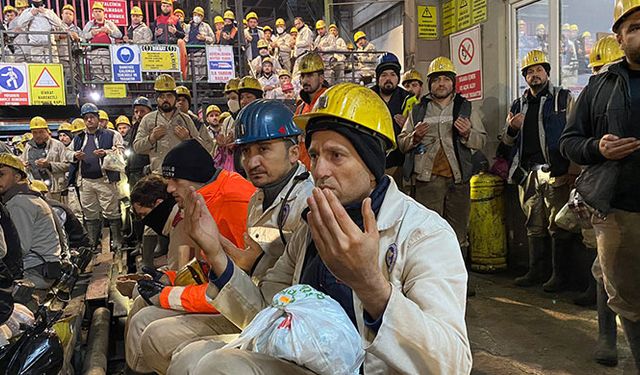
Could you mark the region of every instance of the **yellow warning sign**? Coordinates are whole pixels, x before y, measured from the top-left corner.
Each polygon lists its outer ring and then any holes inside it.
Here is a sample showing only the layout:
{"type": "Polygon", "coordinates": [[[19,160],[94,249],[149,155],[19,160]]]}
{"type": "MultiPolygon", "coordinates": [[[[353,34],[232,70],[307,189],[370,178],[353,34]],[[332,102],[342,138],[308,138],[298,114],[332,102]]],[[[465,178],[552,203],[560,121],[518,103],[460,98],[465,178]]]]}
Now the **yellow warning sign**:
{"type": "Polygon", "coordinates": [[[456,0],[449,0],[442,3],[442,32],[444,36],[449,35],[457,31],[456,24],[456,0]]]}
{"type": "Polygon", "coordinates": [[[472,24],[476,24],[487,21],[487,0],[472,0],[472,24]]]}
{"type": "Polygon", "coordinates": [[[418,26],[418,38],[422,39],[431,40],[435,40],[438,38],[437,23],[437,10],[435,6],[417,6],[418,26]]]}
{"type": "Polygon", "coordinates": [[[456,9],[457,21],[457,25],[456,29],[461,30],[470,27],[472,19],[471,18],[471,0],[458,0],[456,9]]]}
{"type": "Polygon", "coordinates": [[[126,98],[127,96],[126,84],[106,84],[106,82],[103,86],[104,96],[106,98],[118,99],[121,98],[126,98]]]}
{"type": "Polygon", "coordinates": [[[28,64],[29,76],[30,83],[29,88],[31,105],[66,105],[65,92],[65,86],[63,68],[61,64],[28,64]]]}

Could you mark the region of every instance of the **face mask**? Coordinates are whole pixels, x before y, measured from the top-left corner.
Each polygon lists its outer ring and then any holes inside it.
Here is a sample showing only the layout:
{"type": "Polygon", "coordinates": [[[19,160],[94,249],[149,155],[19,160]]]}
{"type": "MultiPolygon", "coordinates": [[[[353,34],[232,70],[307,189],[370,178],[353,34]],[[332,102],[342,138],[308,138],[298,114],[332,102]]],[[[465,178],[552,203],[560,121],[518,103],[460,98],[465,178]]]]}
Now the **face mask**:
{"type": "Polygon", "coordinates": [[[197,24],[198,24],[202,21],[202,17],[198,16],[194,16],[193,18],[193,22],[197,24]]]}
{"type": "Polygon", "coordinates": [[[282,34],[284,32],[284,28],[280,27],[279,26],[276,30],[278,34],[282,34]]]}
{"type": "Polygon", "coordinates": [[[230,111],[234,113],[238,111],[240,108],[239,101],[237,100],[231,100],[231,99],[227,101],[227,105],[228,105],[230,111]]]}

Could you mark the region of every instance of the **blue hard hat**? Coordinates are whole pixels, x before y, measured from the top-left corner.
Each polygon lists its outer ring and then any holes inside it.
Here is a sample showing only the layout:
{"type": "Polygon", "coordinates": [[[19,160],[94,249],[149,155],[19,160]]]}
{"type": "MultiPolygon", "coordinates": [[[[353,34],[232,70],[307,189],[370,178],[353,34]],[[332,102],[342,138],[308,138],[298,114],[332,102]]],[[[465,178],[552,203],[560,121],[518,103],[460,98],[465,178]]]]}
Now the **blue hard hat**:
{"type": "Polygon", "coordinates": [[[401,65],[399,60],[397,56],[390,52],[386,52],[380,56],[379,56],[376,68],[376,76],[379,76],[382,71],[390,69],[395,71],[398,76],[401,69],[401,65]]]}
{"type": "Polygon", "coordinates": [[[138,106],[145,106],[149,108],[150,109],[152,109],[151,101],[146,97],[144,96],[140,96],[136,98],[133,103],[133,107],[138,106]]]}
{"type": "Polygon", "coordinates": [[[236,144],[240,145],[282,138],[296,137],[302,133],[293,121],[293,112],[282,102],[277,100],[259,99],[244,107],[239,113],[235,122],[235,130],[236,144]]]}
{"type": "Polygon", "coordinates": [[[95,104],[91,103],[85,103],[81,108],[81,115],[83,118],[86,114],[93,113],[97,115],[98,115],[99,111],[98,107],[95,104]]]}

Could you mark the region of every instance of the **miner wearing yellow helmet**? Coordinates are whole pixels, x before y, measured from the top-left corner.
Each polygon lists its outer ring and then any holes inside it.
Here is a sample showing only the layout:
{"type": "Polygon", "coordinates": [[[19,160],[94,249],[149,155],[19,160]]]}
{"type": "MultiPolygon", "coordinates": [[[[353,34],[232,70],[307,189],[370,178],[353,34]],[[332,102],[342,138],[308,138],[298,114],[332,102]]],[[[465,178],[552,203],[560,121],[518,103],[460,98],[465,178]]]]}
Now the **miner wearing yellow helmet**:
{"type": "Polygon", "coordinates": [[[244,30],[244,36],[248,44],[247,53],[248,61],[252,61],[259,56],[259,50],[258,43],[260,40],[264,40],[264,34],[262,29],[258,27],[258,17],[256,13],[252,11],[246,14],[245,21],[246,19],[247,24],[244,30]]]}
{"type": "Polygon", "coordinates": [[[59,125],[59,126],[57,130],[58,136],[58,140],[60,140],[66,148],[69,144],[70,144],[73,138],[72,132],[73,130],[73,125],[68,122],[64,122],[59,125]]]}
{"type": "MultiPolygon", "coordinates": [[[[303,54],[313,49],[313,32],[309,26],[307,25],[302,17],[299,16],[294,18],[294,25],[297,31],[297,36],[295,39],[295,47],[293,53],[293,57],[296,59],[300,58],[303,54]]],[[[294,72],[297,72],[297,68],[296,70],[294,66],[294,72]]]]}
{"type": "Polygon", "coordinates": [[[177,98],[176,83],[173,77],[167,74],[161,74],[155,79],[154,88],[156,92],[157,110],[149,113],[141,121],[133,144],[134,152],[149,155],[152,172],[161,173],[162,163],[166,154],[182,141],[192,138],[196,139],[207,149],[211,149],[211,138],[204,139],[191,118],[177,109],[176,104],[177,98]]]}
{"type": "MultiPolygon", "coordinates": [[[[357,61],[356,68],[357,76],[366,83],[370,82],[374,72],[378,56],[370,53],[358,53],[353,55],[355,60],[357,61]]],[[[356,52],[376,51],[376,47],[368,41],[366,34],[362,31],[357,31],[354,36],[353,40],[356,46],[356,52]]]]}
{"type": "MultiPolygon", "coordinates": [[[[638,270],[640,254],[637,250],[640,230],[640,206],[638,198],[640,161],[640,133],[638,129],[638,119],[640,115],[640,39],[637,34],[640,23],[640,0],[616,0],[613,12],[614,16],[612,28],[624,54],[624,60],[609,65],[606,70],[592,77],[577,100],[575,110],[560,141],[560,149],[569,160],[585,167],[580,178],[576,181],[576,189],[584,203],[595,211],[591,222],[597,234],[597,248],[603,279],[606,283],[606,299],[609,306],[622,322],[622,326],[629,343],[636,371],[640,371],[640,289],[640,274],[638,270]]],[[[615,344],[606,346],[613,360],[615,353],[615,344]]]]}
{"type": "Polygon", "coordinates": [[[529,272],[515,280],[517,286],[532,286],[543,282],[549,270],[543,266],[549,261],[544,254],[548,254],[547,239],[551,237],[551,245],[552,277],[542,286],[546,292],[555,292],[561,290],[566,286],[567,276],[566,271],[567,250],[571,235],[556,225],[555,215],[567,201],[570,189],[568,173],[570,162],[559,153],[559,139],[567,121],[567,116],[574,100],[569,91],[550,82],[549,75],[552,68],[546,54],[540,50],[530,50],[520,64],[521,73],[528,85],[523,95],[512,102],[501,139],[506,145],[514,147],[514,156],[510,166],[508,177],[510,181],[519,185],[521,204],[527,218],[526,227],[529,245],[529,272]]]}
{"type": "Polygon", "coordinates": [[[274,50],[274,58],[279,62],[283,69],[291,71],[291,66],[292,36],[287,32],[285,20],[279,17],[275,23],[275,32],[272,37],[272,41],[271,46],[274,50]]]}
{"type": "Polygon", "coordinates": [[[32,178],[44,181],[50,187],[49,191],[50,197],[56,200],[61,200],[61,193],[66,189],[65,174],[69,169],[70,156],[64,144],[60,141],[51,137],[48,122],[40,116],[36,116],[31,119],[30,124],[30,131],[33,136],[33,138],[25,144],[25,149],[20,158],[25,163],[27,171],[31,174],[32,178]]]}
{"type": "MultiPolygon", "coordinates": [[[[403,172],[404,181],[409,182],[415,195],[415,199],[426,207],[439,213],[451,226],[456,234],[464,258],[467,259],[468,242],[467,237],[470,208],[470,181],[472,174],[472,152],[482,149],[486,143],[487,135],[478,111],[473,109],[471,103],[456,91],[456,70],[450,59],[441,55],[430,63],[426,76],[429,93],[414,105],[398,138],[399,149],[410,159],[405,162],[403,172]]],[[[476,294],[473,289],[468,289],[470,295],[476,294]]]]}
{"type": "Polygon", "coordinates": [[[192,60],[190,65],[193,69],[191,73],[194,80],[204,80],[207,76],[207,62],[205,56],[205,50],[204,46],[213,44],[215,40],[215,35],[210,25],[204,21],[205,13],[202,7],[198,6],[193,9],[191,21],[184,27],[186,37],[185,38],[187,46],[203,46],[199,48],[195,47],[186,48],[189,53],[189,58],[192,60]]]}
{"type": "Polygon", "coordinates": [[[149,26],[144,23],[144,16],[142,10],[139,6],[133,6],[130,11],[131,23],[127,29],[123,39],[124,43],[137,44],[151,44],[153,40],[153,34],[149,26]]]}
{"type": "MultiPolygon", "coordinates": [[[[329,31],[326,24],[324,20],[319,20],[315,23],[317,35],[313,44],[313,47],[315,51],[319,52],[322,58],[325,65],[325,78],[329,79],[331,75],[330,74],[331,71],[330,62],[334,54],[322,53],[320,52],[327,51],[335,51],[337,47],[336,46],[336,38],[334,34],[329,31]]],[[[331,83],[333,81],[328,81],[331,83]]]]}
{"type": "MultiPolygon", "coordinates": [[[[366,335],[373,339],[367,347],[367,352],[387,354],[378,356],[367,355],[363,365],[367,372],[385,374],[396,371],[410,373],[427,372],[432,368],[434,373],[467,374],[471,371],[472,357],[465,326],[465,288],[467,275],[454,232],[438,214],[418,204],[402,192],[391,178],[383,172],[386,153],[396,147],[392,118],[383,100],[368,88],[352,83],[343,83],[331,87],[320,97],[313,112],[294,117],[295,124],[303,130],[313,163],[310,171],[316,186],[308,200],[309,207],[304,216],[306,223],[288,243],[283,256],[266,274],[265,278],[276,283],[253,283],[249,275],[239,269],[236,262],[224,254],[214,227],[204,227],[204,236],[194,238],[215,276],[206,294],[218,306],[234,306],[220,309],[221,314],[232,321],[247,321],[255,315],[254,306],[267,306],[277,293],[297,280],[324,291],[343,307],[351,321],[359,321],[356,342],[366,335]],[[438,356],[430,350],[438,346],[438,356]],[[338,288],[323,286],[340,284],[338,288]],[[419,321],[424,324],[406,324],[419,321]]],[[[172,356],[171,367],[189,373],[215,373],[222,362],[230,373],[242,373],[242,368],[258,368],[265,374],[304,374],[313,372],[293,362],[281,360],[246,350],[215,350],[216,341],[202,341],[186,346],[172,356]]],[[[192,220],[189,208],[185,216],[192,220]]]]}
{"type": "Polygon", "coordinates": [[[224,26],[223,26],[220,34],[221,36],[219,44],[226,45],[233,45],[236,39],[237,29],[234,23],[235,21],[235,17],[233,11],[229,10],[224,12],[222,17],[224,22],[224,26]]]}

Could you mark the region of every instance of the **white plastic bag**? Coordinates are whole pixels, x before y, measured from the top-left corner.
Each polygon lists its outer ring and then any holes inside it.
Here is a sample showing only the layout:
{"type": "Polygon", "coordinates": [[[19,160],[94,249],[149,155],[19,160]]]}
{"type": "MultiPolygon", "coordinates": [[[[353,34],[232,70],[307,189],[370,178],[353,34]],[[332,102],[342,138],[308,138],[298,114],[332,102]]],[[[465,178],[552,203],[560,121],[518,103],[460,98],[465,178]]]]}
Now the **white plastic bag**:
{"type": "Polygon", "coordinates": [[[113,150],[106,150],[106,154],[103,159],[102,164],[103,169],[108,171],[123,172],[125,171],[126,163],[123,156],[119,151],[113,150]]]}
{"type": "Polygon", "coordinates": [[[360,335],[339,303],[308,285],[301,285],[290,286],[274,296],[271,305],[260,312],[243,331],[238,339],[226,345],[225,348],[241,348],[294,362],[318,374],[357,374],[364,359],[364,353],[360,335]]]}

